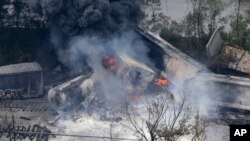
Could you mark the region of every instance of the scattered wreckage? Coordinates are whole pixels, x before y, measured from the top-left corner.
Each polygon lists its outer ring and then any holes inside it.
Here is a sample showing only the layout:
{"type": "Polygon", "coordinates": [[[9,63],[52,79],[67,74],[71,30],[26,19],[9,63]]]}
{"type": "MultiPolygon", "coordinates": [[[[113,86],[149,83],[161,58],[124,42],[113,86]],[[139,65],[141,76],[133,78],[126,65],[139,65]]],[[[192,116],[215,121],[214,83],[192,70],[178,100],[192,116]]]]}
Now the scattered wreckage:
{"type": "Polygon", "coordinates": [[[139,62],[125,55],[120,55],[119,57],[112,55],[104,55],[102,58],[101,63],[104,69],[105,70],[110,73],[110,75],[114,76],[122,82],[122,89],[120,89],[120,93],[125,93],[126,95],[122,101],[115,102],[116,98],[107,98],[103,92],[104,87],[106,87],[102,85],[109,85],[108,82],[106,84],[100,83],[94,76],[94,72],[87,75],[82,75],[75,78],[53,88],[49,91],[48,95],[48,99],[51,105],[59,112],[70,112],[80,110],[86,111],[89,114],[93,113],[93,111],[98,111],[98,113],[101,113],[101,119],[109,120],[111,118],[107,118],[107,114],[116,111],[120,109],[124,109],[128,103],[140,100],[146,95],[158,94],[167,90],[167,86],[169,85],[169,81],[166,79],[166,75],[162,72],[152,69],[146,65],[139,62]]]}

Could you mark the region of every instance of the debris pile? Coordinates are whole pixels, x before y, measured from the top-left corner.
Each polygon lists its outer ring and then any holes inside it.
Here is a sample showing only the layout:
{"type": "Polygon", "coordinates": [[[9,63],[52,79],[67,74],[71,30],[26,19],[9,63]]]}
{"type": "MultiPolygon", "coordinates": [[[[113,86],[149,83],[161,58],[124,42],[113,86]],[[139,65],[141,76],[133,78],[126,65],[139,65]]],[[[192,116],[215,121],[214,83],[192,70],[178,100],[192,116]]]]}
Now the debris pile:
{"type": "MultiPolygon", "coordinates": [[[[77,112],[83,111],[91,115],[94,113],[98,113],[101,120],[116,121],[120,121],[122,118],[116,113],[126,113],[128,108],[129,104],[142,100],[145,96],[158,94],[167,90],[168,81],[157,69],[152,69],[144,64],[140,63],[128,56],[123,57],[108,55],[103,55],[101,60],[102,66],[105,71],[103,74],[108,73],[109,77],[115,77],[119,79],[118,81],[121,81],[123,87],[121,93],[125,93],[124,99],[118,103],[115,96],[120,94],[114,94],[114,97],[110,97],[105,95],[104,91],[105,87],[109,82],[104,83],[97,80],[93,74],[86,76],[82,75],[60,85],[50,90],[48,96],[50,102],[57,111],[61,113],[71,113],[72,111],[77,112]]],[[[114,89],[116,89],[114,85],[114,89]]]]}

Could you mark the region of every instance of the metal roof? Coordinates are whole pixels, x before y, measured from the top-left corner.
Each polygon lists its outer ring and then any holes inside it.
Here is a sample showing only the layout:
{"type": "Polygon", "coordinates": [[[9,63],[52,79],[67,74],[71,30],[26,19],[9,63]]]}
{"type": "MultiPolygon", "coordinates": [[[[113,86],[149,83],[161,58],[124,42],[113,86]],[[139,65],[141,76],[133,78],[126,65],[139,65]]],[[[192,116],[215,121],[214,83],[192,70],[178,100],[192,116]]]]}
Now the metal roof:
{"type": "Polygon", "coordinates": [[[31,63],[26,63],[14,64],[3,66],[0,67],[0,75],[6,75],[15,74],[22,73],[33,72],[42,71],[42,68],[39,63],[35,62],[29,62],[31,63]]]}

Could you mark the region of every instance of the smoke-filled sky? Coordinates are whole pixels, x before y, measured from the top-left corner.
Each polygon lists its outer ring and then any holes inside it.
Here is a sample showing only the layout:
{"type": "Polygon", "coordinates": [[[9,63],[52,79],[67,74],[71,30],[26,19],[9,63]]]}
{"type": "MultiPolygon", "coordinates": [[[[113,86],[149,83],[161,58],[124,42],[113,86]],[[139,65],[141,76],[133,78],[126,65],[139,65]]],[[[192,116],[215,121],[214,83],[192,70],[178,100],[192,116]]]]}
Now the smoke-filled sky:
{"type": "Polygon", "coordinates": [[[118,0],[110,2],[109,0],[29,0],[33,10],[43,16],[45,20],[48,24],[50,28],[56,28],[63,33],[70,36],[83,33],[89,33],[93,34],[98,33],[108,34],[114,32],[120,28],[121,24],[135,22],[137,21],[140,10],[139,6],[135,0],[118,0]]]}

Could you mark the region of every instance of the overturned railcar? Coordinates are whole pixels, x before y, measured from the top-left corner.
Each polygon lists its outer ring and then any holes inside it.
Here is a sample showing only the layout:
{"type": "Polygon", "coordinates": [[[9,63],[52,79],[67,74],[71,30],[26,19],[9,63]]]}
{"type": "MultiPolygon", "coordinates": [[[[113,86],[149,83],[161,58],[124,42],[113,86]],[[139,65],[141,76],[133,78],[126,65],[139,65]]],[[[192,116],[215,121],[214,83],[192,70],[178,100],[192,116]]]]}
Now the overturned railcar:
{"type": "Polygon", "coordinates": [[[32,62],[30,63],[26,63],[14,64],[0,67],[0,100],[9,100],[24,99],[35,98],[39,97],[43,95],[43,86],[44,88],[43,74],[42,67],[36,62],[32,62]]]}
{"type": "MultiPolygon", "coordinates": [[[[113,61],[104,63],[103,66],[106,71],[110,72],[117,77],[117,80],[121,80],[123,85],[120,92],[126,95],[120,94],[122,95],[115,94],[103,95],[103,90],[105,86],[103,87],[100,82],[93,77],[92,73],[86,75],[82,75],[55,87],[49,90],[48,95],[48,99],[50,103],[57,111],[64,112],[70,112],[78,107],[82,104],[87,108],[86,104],[91,104],[96,100],[100,106],[104,101],[108,101],[106,105],[110,105],[110,103],[120,105],[125,104],[125,102],[136,100],[141,98],[147,94],[158,94],[162,92],[166,89],[168,85],[168,81],[166,78],[164,73],[150,67],[124,54],[123,54],[111,59],[116,59],[117,65],[113,64],[113,61]],[[123,102],[117,102],[119,98],[121,98],[123,102]],[[106,67],[106,64],[111,65],[106,67]],[[113,69],[117,67],[117,70],[113,69]]],[[[110,58],[115,56],[106,56],[106,58],[110,58]]]]}

